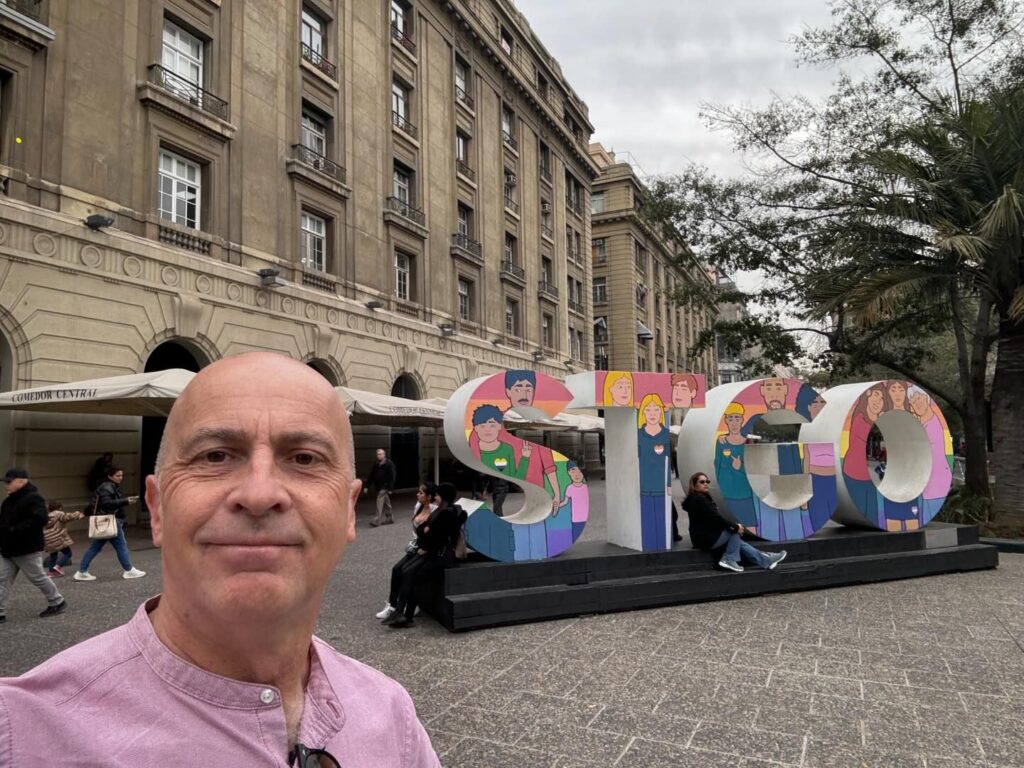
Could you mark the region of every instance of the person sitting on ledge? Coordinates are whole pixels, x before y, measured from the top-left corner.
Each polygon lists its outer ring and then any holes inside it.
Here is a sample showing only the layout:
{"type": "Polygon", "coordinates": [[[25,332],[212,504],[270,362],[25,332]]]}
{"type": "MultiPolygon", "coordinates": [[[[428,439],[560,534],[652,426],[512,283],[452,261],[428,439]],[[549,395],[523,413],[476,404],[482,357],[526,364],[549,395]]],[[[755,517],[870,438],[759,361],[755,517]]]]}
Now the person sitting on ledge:
{"type": "Polygon", "coordinates": [[[702,472],[697,472],[690,477],[687,495],[682,504],[683,509],[688,513],[690,538],[695,548],[706,550],[715,550],[725,547],[718,565],[725,569],[737,572],[745,570],[739,561],[743,555],[762,568],[773,571],[785,558],[787,554],[785,550],[775,553],[763,553],[742,540],[741,536],[745,529],[743,525],[728,521],[722,516],[709,492],[710,484],[708,476],[702,472]]]}

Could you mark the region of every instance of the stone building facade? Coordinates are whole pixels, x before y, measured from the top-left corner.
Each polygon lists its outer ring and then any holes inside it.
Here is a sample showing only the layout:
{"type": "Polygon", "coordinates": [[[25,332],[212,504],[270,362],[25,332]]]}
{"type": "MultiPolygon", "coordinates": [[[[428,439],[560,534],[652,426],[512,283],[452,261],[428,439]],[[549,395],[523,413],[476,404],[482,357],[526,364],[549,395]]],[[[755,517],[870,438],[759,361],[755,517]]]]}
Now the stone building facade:
{"type": "Polygon", "coordinates": [[[592,241],[595,368],[614,370],[683,371],[705,374],[709,389],[718,383],[716,353],[714,346],[696,355],[693,350],[699,334],[714,323],[715,309],[680,306],[669,298],[684,284],[700,281],[707,286],[712,285],[712,277],[681,240],[670,241],[661,236],[643,217],[640,208],[644,187],[630,163],[619,161],[600,144],[592,144],[589,153],[601,171],[592,192],[592,241]]]}
{"type": "MultiPolygon", "coordinates": [[[[592,360],[590,266],[581,244],[590,242],[589,195],[597,170],[587,151],[591,128],[585,107],[517,9],[503,0],[1,0],[0,19],[0,385],[4,390],[173,367],[197,369],[223,356],[254,349],[271,349],[307,362],[335,384],[417,398],[445,396],[472,377],[505,368],[535,368],[560,378],[592,360]]],[[[132,491],[152,463],[162,424],[156,419],[0,414],[0,463],[24,462],[54,498],[83,496],[83,477],[96,456],[109,449],[125,467],[132,491]]],[[[389,440],[409,481],[427,470],[431,442],[400,431],[390,437],[372,430],[356,443],[362,469],[376,446],[389,440]]]]}

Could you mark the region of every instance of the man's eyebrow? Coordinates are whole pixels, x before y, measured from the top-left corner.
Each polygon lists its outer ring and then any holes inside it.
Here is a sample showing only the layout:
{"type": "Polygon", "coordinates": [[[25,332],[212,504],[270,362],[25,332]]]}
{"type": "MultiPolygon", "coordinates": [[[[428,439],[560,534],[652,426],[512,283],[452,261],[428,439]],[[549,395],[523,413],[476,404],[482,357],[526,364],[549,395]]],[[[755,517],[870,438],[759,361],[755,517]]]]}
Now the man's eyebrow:
{"type": "Polygon", "coordinates": [[[292,430],[281,433],[275,437],[275,443],[292,446],[301,445],[307,445],[315,447],[332,456],[336,456],[339,452],[339,443],[322,432],[306,430],[292,430]]]}
{"type": "MultiPolygon", "coordinates": [[[[181,443],[180,452],[187,455],[206,443],[221,444],[236,446],[244,443],[249,439],[245,430],[231,427],[199,427],[181,443]]],[[[316,448],[333,457],[339,454],[338,442],[321,432],[308,430],[289,430],[273,436],[275,445],[296,446],[307,445],[316,448]]]]}
{"type": "Polygon", "coordinates": [[[245,432],[240,429],[228,427],[200,427],[195,430],[186,438],[182,442],[179,452],[187,455],[204,443],[215,443],[236,445],[245,441],[245,432]]]}

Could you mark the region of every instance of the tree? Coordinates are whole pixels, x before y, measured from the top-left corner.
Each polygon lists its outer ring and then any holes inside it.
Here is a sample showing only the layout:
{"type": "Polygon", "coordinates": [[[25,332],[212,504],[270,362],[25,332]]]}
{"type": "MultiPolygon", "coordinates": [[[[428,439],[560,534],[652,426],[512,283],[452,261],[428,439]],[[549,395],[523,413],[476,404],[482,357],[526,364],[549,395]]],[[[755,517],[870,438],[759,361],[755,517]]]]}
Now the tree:
{"type": "MultiPolygon", "coordinates": [[[[719,269],[760,269],[766,285],[748,298],[769,311],[787,312],[805,322],[801,329],[824,340],[816,361],[840,375],[874,363],[921,382],[958,411],[968,431],[967,483],[975,493],[988,493],[984,423],[985,371],[993,341],[999,348],[992,407],[1005,418],[996,434],[997,505],[1004,514],[1017,514],[1024,506],[1019,478],[1021,421],[1020,404],[1008,383],[1024,366],[1020,239],[1021,222],[1020,85],[1024,79],[1023,11],[1016,0],[845,0],[834,3],[831,27],[809,30],[793,41],[801,64],[837,65],[856,61],[864,75],[841,74],[832,92],[820,105],[803,98],[773,100],[767,108],[707,107],[704,114],[712,127],[730,131],[750,170],[740,179],[718,179],[697,166],[651,184],[650,215],[682,230],[700,256],[719,269]],[[952,332],[956,340],[960,393],[924,375],[933,335],[952,332]]],[[[758,332],[774,338],[795,331],[769,319],[758,332]]]]}

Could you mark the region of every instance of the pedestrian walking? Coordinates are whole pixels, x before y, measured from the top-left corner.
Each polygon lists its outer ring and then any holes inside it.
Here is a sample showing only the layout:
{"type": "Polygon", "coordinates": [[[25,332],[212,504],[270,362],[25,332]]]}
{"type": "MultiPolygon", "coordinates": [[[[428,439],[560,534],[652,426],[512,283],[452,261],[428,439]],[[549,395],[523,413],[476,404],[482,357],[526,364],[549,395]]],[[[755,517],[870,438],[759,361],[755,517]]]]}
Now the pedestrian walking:
{"type": "Polygon", "coordinates": [[[75,581],[92,581],[97,579],[88,571],[94,558],[108,541],[112,543],[123,571],[122,578],[131,579],[143,577],[147,573],[133,567],[124,534],[125,508],[138,500],[138,496],[125,497],[120,488],[124,475],[123,470],[118,467],[109,467],[107,480],[97,488],[95,504],[91,514],[102,515],[114,515],[117,523],[117,535],[110,539],[93,539],[89,547],[86,551],[74,576],[75,581]]]}
{"type": "Polygon", "coordinates": [[[369,493],[371,488],[376,491],[376,515],[370,524],[375,527],[382,524],[393,524],[392,504],[390,496],[394,489],[397,477],[397,471],[395,465],[386,455],[384,449],[376,449],[376,461],[371,469],[364,492],[369,493]]]}
{"type": "Polygon", "coordinates": [[[62,502],[50,502],[48,506],[49,512],[49,518],[44,530],[44,551],[48,555],[47,574],[51,578],[64,576],[63,567],[71,563],[72,556],[71,546],[73,542],[66,528],[67,523],[83,518],[84,514],[80,511],[64,512],[62,502]]]}
{"type": "Polygon", "coordinates": [[[15,579],[22,570],[30,582],[43,593],[47,601],[47,608],[40,613],[40,618],[58,615],[66,610],[67,604],[55,585],[43,569],[44,528],[48,521],[46,503],[36,487],[30,483],[27,471],[18,467],[6,470],[3,480],[7,496],[0,505],[0,623],[5,622],[7,601],[15,579]]]}

